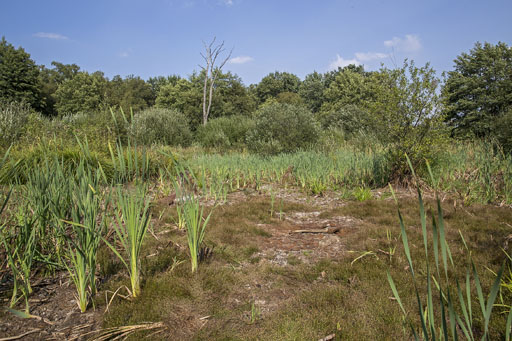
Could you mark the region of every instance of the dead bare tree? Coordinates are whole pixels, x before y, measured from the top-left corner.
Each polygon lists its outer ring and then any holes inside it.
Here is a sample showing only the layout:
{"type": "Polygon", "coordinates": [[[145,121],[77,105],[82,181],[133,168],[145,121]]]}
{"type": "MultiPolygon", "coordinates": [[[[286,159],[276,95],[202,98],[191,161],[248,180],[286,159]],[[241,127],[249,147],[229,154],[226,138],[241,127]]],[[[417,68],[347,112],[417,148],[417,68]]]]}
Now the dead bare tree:
{"type": "Polygon", "coordinates": [[[232,54],[232,49],[229,53],[226,58],[222,60],[220,66],[216,67],[215,65],[220,55],[225,51],[224,42],[218,45],[214,45],[217,38],[214,37],[211,43],[208,45],[203,41],[205,49],[205,54],[201,53],[201,55],[205,61],[206,66],[199,65],[205,72],[205,77],[203,91],[203,101],[202,105],[203,111],[203,125],[206,125],[210,111],[212,102],[214,86],[216,80],[221,71],[222,68],[230,58],[232,54]],[[207,101],[207,93],[208,95],[208,104],[207,101]]]}

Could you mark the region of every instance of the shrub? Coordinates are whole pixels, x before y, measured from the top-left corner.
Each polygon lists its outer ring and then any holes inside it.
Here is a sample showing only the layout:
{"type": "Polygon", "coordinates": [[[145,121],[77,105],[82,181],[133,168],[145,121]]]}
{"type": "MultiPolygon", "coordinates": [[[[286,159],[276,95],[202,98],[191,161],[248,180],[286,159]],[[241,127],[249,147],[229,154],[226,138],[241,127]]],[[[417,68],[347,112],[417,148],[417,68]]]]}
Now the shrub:
{"type": "Polygon", "coordinates": [[[284,152],[292,152],[312,145],[317,142],[320,132],[320,127],[309,110],[306,107],[272,102],[263,106],[256,112],[254,129],[248,132],[247,137],[248,146],[250,150],[262,154],[276,154],[284,152]]]}
{"type": "Polygon", "coordinates": [[[31,112],[30,106],[26,103],[14,102],[8,103],[0,103],[0,145],[9,145],[16,141],[22,134],[31,112]]]}
{"type": "Polygon", "coordinates": [[[250,130],[254,127],[254,121],[249,117],[241,115],[234,115],[236,116],[223,117],[217,118],[209,121],[206,126],[200,126],[196,134],[202,146],[206,147],[227,148],[233,147],[240,148],[245,145],[245,137],[250,130]]]}
{"type": "Polygon", "coordinates": [[[150,108],[139,113],[134,116],[130,128],[130,132],[137,142],[145,145],[158,144],[187,146],[190,144],[192,136],[186,117],[177,110],[160,108],[150,108]]]}

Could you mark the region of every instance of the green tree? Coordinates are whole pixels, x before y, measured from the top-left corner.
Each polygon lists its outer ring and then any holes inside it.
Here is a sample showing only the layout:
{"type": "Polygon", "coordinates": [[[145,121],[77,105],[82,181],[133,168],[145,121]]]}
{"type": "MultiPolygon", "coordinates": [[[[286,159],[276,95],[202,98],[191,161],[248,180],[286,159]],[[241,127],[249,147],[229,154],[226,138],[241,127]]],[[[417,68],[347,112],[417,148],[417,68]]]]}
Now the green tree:
{"type": "Polygon", "coordinates": [[[131,112],[129,110],[140,111],[154,104],[153,94],[150,85],[148,84],[142,79],[133,75],[129,75],[124,79],[117,75],[110,81],[109,80],[106,90],[106,101],[109,106],[122,108],[125,113],[131,112]]]}
{"type": "Polygon", "coordinates": [[[453,129],[453,134],[457,136],[470,136],[485,137],[493,134],[496,120],[507,112],[512,105],[512,48],[501,42],[496,45],[476,43],[473,49],[468,53],[463,53],[454,60],[455,64],[454,70],[449,72],[442,92],[443,96],[447,121],[453,129]]]}
{"type": "Polygon", "coordinates": [[[40,66],[40,71],[39,75],[42,99],[44,104],[43,107],[42,114],[46,116],[54,116],[58,114],[55,108],[55,94],[60,84],[69,79],[71,79],[79,72],[80,68],[77,64],[64,64],[54,61],[51,64],[54,68],[46,68],[44,65],[40,66]]]}
{"type": "Polygon", "coordinates": [[[11,44],[6,41],[4,36],[0,41],[0,98],[7,102],[26,102],[36,109],[41,110],[42,106],[41,96],[39,88],[39,69],[28,53],[21,47],[16,48],[11,44]]]}
{"type": "Polygon", "coordinates": [[[324,101],[321,108],[321,112],[328,113],[339,110],[348,105],[353,105],[360,106],[365,105],[375,99],[377,81],[373,72],[365,72],[362,67],[354,67],[348,66],[333,73],[325,77],[330,77],[329,86],[323,93],[324,101]]]}
{"type": "Polygon", "coordinates": [[[249,130],[246,138],[248,148],[252,151],[262,154],[276,154],[286,152],[293,152],[301,148],[306,148],[316,143],[320,134],[320,128],[313,115],[306,107],[279,103],[271,100],[259,108],[255,114],[254,119],[254,129],[249,130]]]}
{"type": "Polygon", "coordinates": [[[150,77],[147,81],[151,88],[153,99],[155,102],[158,95],[161,88],[166,85],[173,84],[171,85],[176,85],[177,83],[181,78],[179,75],[169,75],[171,76],[163,77],[165,76],[150,77]]]}
{"type": "Polygon", "coordinates": [[[197,83],[195,84],[189,80],[185,79],[179,79],[176,84],[169,84],[162,86],[156,99],[156,106],[160,108],[174,109],[183,113],[189,122],[192,128],[196,127],[200,124],[202,116],[201,112],[202,90],[201,85],[197,83]]]}
{"type": "Polygon", "coordinates": [[[262,79],[256,88],[256,93],[261,104],[270,98],[276,98],[280,93],[287,92],[298,93],[301,81],[296,75],[290,73],[284,72],[275,72],[269,74],[262,79]]]}
{"type": "Polygon", "coordinates": [[[62,115],[81,113],[89,113],[99,111],[105,103],[105,94],[107,86],[107,81],[101,72],[97,72],[90,74],[86,72],[78,72],[73,78],[65,80],[63,83],[59,85],[57,90],[55,93],[55,107],[59,115],[64,116],[62,115]]]}
{"type": "Polygon", "coordinates": [[[318,112],[320,108],[324,101],[324,92],[326,88],[326,81],[325,76],[315,71],[313,73],[306,75],[305,79],[301,84],[299,88],[299,94],[306,104],[310,110],[314,113],[318,112]]]}
{"type": "Polygon", "coordinates": [[[405,153],[409,156],[415,169],[423,169],[425,159],[435,160],[438,151],[445,141],[447,133],[443,115],[440,109],[441,105],[437,89],[440,82],[435,73],[434,69],[428,64],[420,68],[416,67],[413,62],[405,61],[402,67],[397,69],[382,69],[375,76],[377,86],[374,99],[367,105],[373,121],[372,126],[380,140],[387,145],[394,178],[403,179],[410,174],[409,168],[405,160],[405,153]]]}
{"type": "MultiPolygon", "coordinates": [[[[176,109],[183,113],[188,119],[191,125],[192,129],[196,129],[199,124],[203,122],[202,108],[204,77],[202,73],[194,73],[187,79],[179,79],[176,84],[165,85],[161,88],[156,101],[156,105],[163,108],[176,109]]],[[[239,77],[229,72],[219,74],[215,84],[215,94],[212,98],[212,104],[209,118],[214,118],[241,114],[246,115],[255,110],[256,104],[255,99],[244,85],[239,77]]]]}

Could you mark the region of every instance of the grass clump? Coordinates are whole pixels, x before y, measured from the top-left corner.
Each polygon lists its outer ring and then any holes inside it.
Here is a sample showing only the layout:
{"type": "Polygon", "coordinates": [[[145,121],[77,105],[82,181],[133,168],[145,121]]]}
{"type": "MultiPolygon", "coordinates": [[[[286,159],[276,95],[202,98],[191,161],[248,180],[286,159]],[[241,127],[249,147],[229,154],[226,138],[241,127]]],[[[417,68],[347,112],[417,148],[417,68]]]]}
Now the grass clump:
{"type": "Polygon", "coordinates": [[[114,246],[107,242],[107,244],[118,257],[126,267],[129,273],[133,298],[139,296],[140,292],[140,281],[141,271],[140,254],[142,247],[150,222],[149,200],[147,198],[147,191],[141,187],[137,187],[136,194],[128,193],[120,188],[117,189],[116,216],[115,214],[116,223],[114,226],[117,236],[126,253],[128,260],[121,256],[114,246]]]}
{"type": "MultiPolygon", "coordinates": [[[[448,273],[455,267],[451,252],[446,239],[445,224],[440,199],[437,197],[437,214],[432,214],[432,248],[429,254],[429,233],[427,229],[427,217],[421,191],[418,186],[418,196],[419,208],[426,268],[426,283],[418,279],[418,267],[414,268],[408,236],[400,209],[398,209],[403,247],[412,279],[417,300],[417,314],[420,322],[418,326],[413,323],[403,304],[392,276],[388,273],[388,280],[394,296],[400,307],[415,339],[448,339],[449,335],[456,341],[460,332],[467,340],[475,340],[479,338],[483,340],[489,339],[489,323],[496,298],[498,293],[503,272],[503,265],[499,270],[487,298],[484,297],[481,281],[471,256],[469,256],[470,265],[466,271],[465,282],[460,283],[455,279],[455,286],[448,273]],[[477,313],[473,311],[472,294],[471,287],[476,287],[477,299],[481,313],[481,327],[476,328],[477,313]],[[419,285],[426,285],[426,297],[420,297],[419,285]],[[432,255],[435,261],[435,268],[431,268],[430,264],[432,255]]],[[[510,340],[512,317],[512,310],[508,316],[507,325],[504,334],[506,339],[510,340]]],[[[467,250],[467,245],[461,233],[462,240],[467,250]]],[[[414,171],[408,159],[413,176],[414,171]]],[[[432,184],[435,182],[431,172],[432,184]]]]}

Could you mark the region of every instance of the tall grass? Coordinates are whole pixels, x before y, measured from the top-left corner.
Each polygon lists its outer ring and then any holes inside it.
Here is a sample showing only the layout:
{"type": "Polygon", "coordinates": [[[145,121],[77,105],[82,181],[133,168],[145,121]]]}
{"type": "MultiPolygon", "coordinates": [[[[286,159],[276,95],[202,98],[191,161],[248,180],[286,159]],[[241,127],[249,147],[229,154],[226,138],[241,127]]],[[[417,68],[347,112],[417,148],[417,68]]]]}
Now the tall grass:
{"type": "MultiPolygon", "coordinates": [[[[13,230],[7,231],[5,225],[1,226],[0,237],[5,249],[7,257],[7,262],[11,271],[13,279],[13,285],[12,296],[9,307],[13,308],[21,298],[24,298],[25,304],[25,314],[30,315],[29,302],[29,297],[32,292],[31,280],[32,268],[36,252],[37,241],[36,240],[36,229],[34,219],[31,215],[29,209],[25,208],[19,210],[17,217],[17,224],[13,230]],[[20,297],[19,294],[18,290],[22,292],[20,297]]],[[[2,206],[2,212],[7,201],[7,198],[5,202],[2,206]]]]}
{"type": "MultiPolygon", "coordinates": [[[[73,192],[73,204],[71,212],[71,221],[67,222],[71,228],[71,233],[67,233],[68,249],[67,247],[68,259],[71,265],[65,264],[68,271],[76,287],[78,304],[82,313],[86,310],[89,302],[88,295],[88,288],[90,288],[90,295],[93,296],[97,293],[96,286],[96,265],[97,253],[101,239],[105,231],[105,213],[102,205],[106,206],[108,203],[108,195],[105,199],[100,196],[100,188],[101,179],[105,177],[99,170],[94,173],[90,170],[85,169],[85,167],[82,163],[77,170],[76,186],[73,192]]],[[[62,230],[62,233],[66,234],[66,230],[62,230]]]]}
{"type": "Polygon", "coordinates": [[[198,267],[199,253],[204,239],[206,228],[212,213],[212,210],[205,218],[204,213],[204,207],[200,203],[198,198],[194,197],[188,197],[183,206],[183,211],[187,236],[188,245],[191,258],[191,271],[196,272],[198,267]]]}
{"type": "Polygon", "coordinates": [[[149,201],[146,188],[141,187],[137,187],[136,193],[129,193],[117,187],[117,195],[116,212],[115,216],[116,220],[115,228],[116,234],[123,248],[128,260],[125,260],[112,244],[106,242],[112,250],[120,259],[129,272],[133,298],[139,296],[140,292],[140,283],[141,271],[140,254],[142,247],[150,222],[150,216],[149,201]]]}
{"type": "Polygon", "coordinates": [[[259,188],[263,182],[282,182],[286,185],[293,185],[310,192],[314,192],[324,188],[334,190],[344,187],[354,187],[363,183],[375,186],[384,186],[389,180],[388,176],[389,172],[384,151],[370,151],[362,152],[357,150],[345,149],[330,153],[310,151],[299,152],[291,154],[282,154],[271,157],[262,157],[254,155],[241,154],[217,155],[200,155],[187,161],[198,174],[205,173],[208,185],[216,181],[223,180],[234,189],[250,185],[259,188]]]}
{"type": "MultiPolygon", "coordinates": [[[[389,272],[387,276],[394,296],[410,326],[415,339],[436,340],[458,339],[460,332],[467,340],[476,340],[480,335],[482,340],[489,340],[489,323],[494,305],[499,289],[503,270],[503,265],[499,271],[487,297],[484,297],[482,285],[475,265],[468,250],[470,265],[467,269],[465,279],[461,286],[459,280],[455,279],[455,287],[450,280],[450,274],[455,267],[446,238],[444,219],[440,201],[436,194],[437,208],[437,214],[432,214],[432,231],[433,239],[429,242],[429,232],[427,228],[427,217],[421,191],[418,185],[417,189],[421,226],[422,230],[426,269],[421,269],[415,266],[411,256],[407,233],[399,205],[398,212],[401,230],[402,241],[411,277],[414,285],[417,302],[417,310],[416,314],[419,318],[420,324],[415,326],[409,314],[405,309],[395,284],[389,272]],[[477,296],[477,302],[481,311],[481,316],[477,316],[473,309],[472,287],[476,288],[477,296]],[[423,284],[426,288],[427,296],[421,297],[420,288],[423,284]],[[484,325],[478,330],[475,322],[478,318],[484,325]],[[420,272],[425,272],[425,281],[421,281],[419,277],[420,272]],[[431,268],[432,255],[435,261],[435,267],[431,268]],[[432,251],[428,248],[431,241],[433,247],[432,251]],[[438,302],[435,298],[438,293],[438,302]],[[440,313],[440,318],[436,312],[440,313]]],[[[510,311],[508,318],[505,334],[508,341],[510,339],[512,316],[510,311]]],[[[432,183],[436,183],[428,165],[432,183]]],[[[414,170],[407,158],[414,177],[414,170]]],[[[463,238],[463,244],[468,248],[463,238]]]]}

